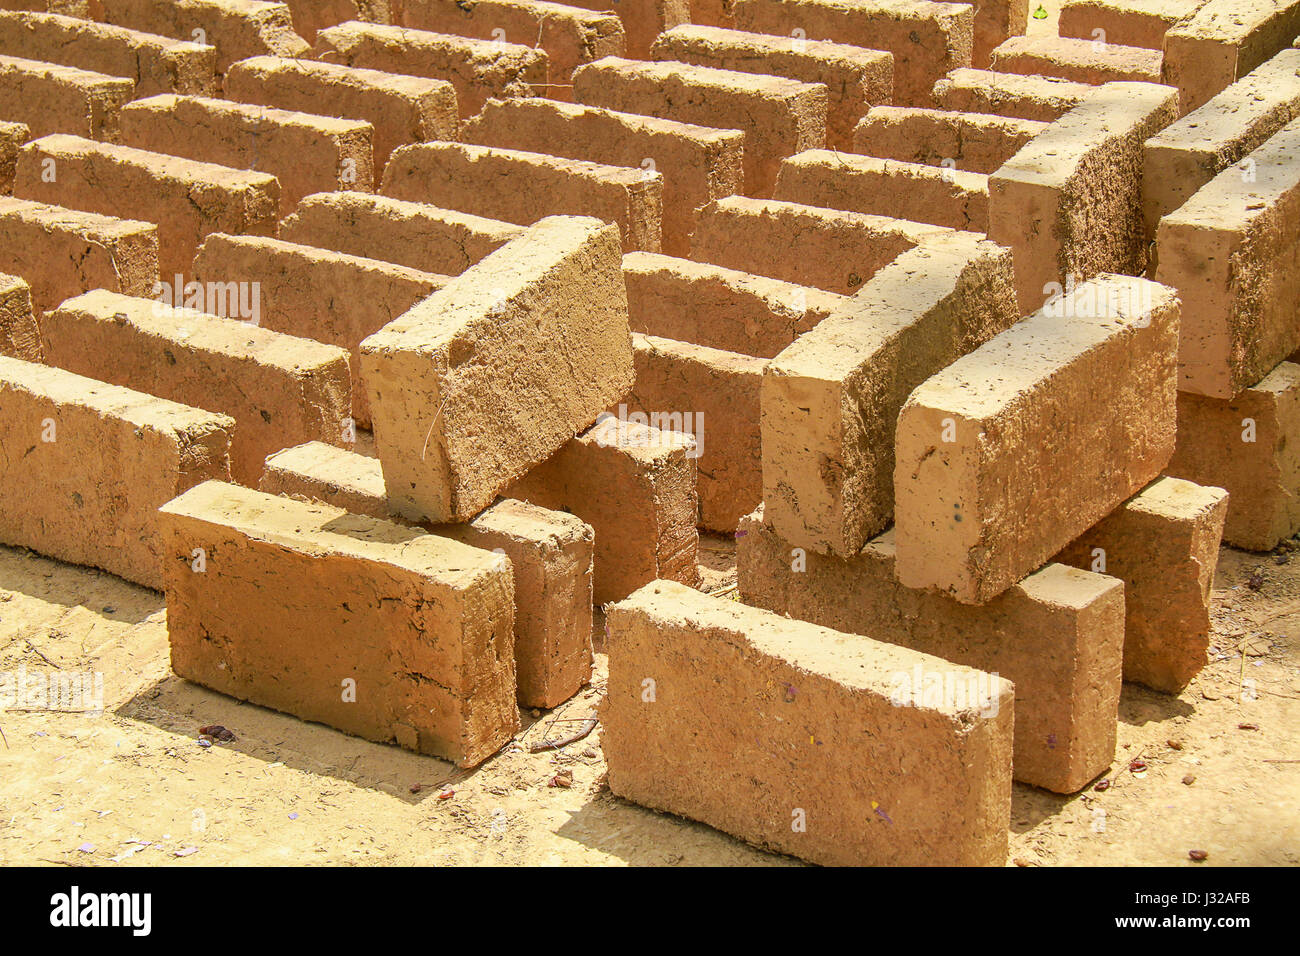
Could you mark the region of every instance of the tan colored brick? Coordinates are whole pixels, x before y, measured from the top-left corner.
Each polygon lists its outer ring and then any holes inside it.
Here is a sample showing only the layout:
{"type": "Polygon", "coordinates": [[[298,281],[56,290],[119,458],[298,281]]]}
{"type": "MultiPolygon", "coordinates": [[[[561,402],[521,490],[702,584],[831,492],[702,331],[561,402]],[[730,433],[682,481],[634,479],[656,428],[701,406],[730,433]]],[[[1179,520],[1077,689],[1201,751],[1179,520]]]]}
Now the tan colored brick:
{"type": "Polygon", "coordinates": [[[347,22],[365,22],[380,25],[392,24],[403,0],[285,0],[291,11],[295,31],[309,43],[314,43],[325,29],[347,22]]]}
{"type": "MultiPolygon", "coordinates": [[[[590,680],[592,667],[592,529],[575,516],[508,499],[496,502],[465,525],[424,525],[427,530],[485,550],[504,552],[512,564],[515,600],[514,644],[518,699],[524,707],[552,708],[569,699],[590,680]]],[[[390,518],[379,461],[314,441],[269,455],[260,488],[264,492],[317,499],[355,513],[390,518]]]]}
{"type": "Polygon", "coordinates": [[[994,172],[1047,126],[1043,122],[988,114],[953,112],[877,105],[856,126],[852,146],[854,152],[896,161],[948,167],[987,175],[994,172]]]}
{"type": "Polygon", "coordinates": [[[95,18],[114,25],[189,41],[195,41],[195,30],[200,31],[201,42],[216,48],[216,72],[224,75],[234,61],[265,55],[291,57],[307,56],[310,50],[310,45],[293,31],[289,7],[284,3],[261,0],[93,0],[103,8],[95,18]]]}
{"type": "Polygon", "coordinates": [[[1080,83],[1096,85],[1114,81],[1160,83],[1162,54],[1157,50],[1119,45],[1115,43],[1040,35],[1011,37],[991,52],[990,67],[993,71],[1040,76],[1053,76],[1080,83]]]}
{"type": "Polygon", "coordinates": [[[1018,781],[1061,793],[1075,793],[1108,768],[1114,757],[1125,633],[1125,585],[1115,578],[1050,563],[984,605],[972,608],[936,591],[905,588],[895,579],[895,537],[892,529],[869,541],[859,553],[844,558],[796,549],[764,521],[761,510],[743,520],[737,539],[738,587],[743,602],[827,627],[898,645],[998,675],[1014,683],[1016,689],[1013,774],[1018,781]]]}
{"type": "Polygon", "coordinates": [[[0,356],[0,445],[17,453],[0,455],[0,480],[6,490],[6,506],[0,510],[0,542],[27,547],[60,560],[98,567],[145,587],[160,588],[163,550],[156,526],[157,507],[201,481],[229,476],[228,450],[234,423],[230,418],[86,378],[61,369],[0,356]]]}
{"type": "Polygon", "coordinates": [[[1210,630],[1210,597],[1229,500],[1224,489],[1203,486],[1176,478],[1162,477],[1122,505],[1056,556],[1057,561],[1080,568],[1098,570],[1123,580],[1126,609],[1123,668],[1124,678],[1169,693],[1179,693],[1206,664],[1210,630]]]}
{"type": "Polygon", "coordinates": [[[25,124],[0,120],[0,195],[11,195],[17,163],[18,152],[22,145],[31,138],[30,128],[25,124]]]}
{"type": "Polygon", "coordinates": [[[52,133],[67,133],[110,141],[118,139],[120,108],[133,96],[132,81],[76,68],[9,56],[0,56],[0,115],[27,125],[32,135],[40,136],[52,133]]]}
{"type": "Polygon", "coordinates": [[[1179,87],[1181,112],[1185,114],[1199,107],[1234,81],[1246,75],[1292,42],[1300,32],[1300,0],[1208,0],[1192,15],[1172,26],[1165,35],[1163,69],[1163,82],[1179,87]]]}
{"type": "Polygon", "coordinates": [[[1030,573],[1162,472],[1173,451],[1179,302],[1174,291],[1143,279],[1108,275],[1086,282],[925,381],[913,392],[899,415],[896,438],[895,509],[898,578],[906,587],[937,588],[968,604],[986,603],[1030,573]]]}
{"type": "Polygon", "coordinates": [[[42,359],[39,330],[33,310],[30,287],[26,281],[18,277],[0,273],[0,355],[37,363],[42,359]]]}
{"type": "Polygon", "coordinates": [[[801,622],[699,593],[673,582],[655,581],[609,610],[608,616],[610,676],[601,718],[610,789],[625,799],[701,821],[760,846],[824,864],[879,865],[1003,865],[1010,818],[1013,700],[1011,682],[924,654],[801,622]],[[947,675],[964,690],[962,701],[895,703],[898,679],[915,671],[947,675]]]}
{"type": "Polygon", "coordinates": [[[568,5],[595,11],[612,11],[619,16],[625,35],[626,55],[630,58],[645,60],[651,59],[651,49],[658,36],[664,32],[691,21],[689,0],[621,0],[611,6],[610,0],[569,0],[568,5]]]}
{"type": "Polygon", "coordinates": [[[1065,0],[1060,9],[1058,28],[1060,36],[1140,47],[1163,51],[1166,31],[1176,23],[1194,12],[1206,0],[1065,0]]]}
{"type": "Polygon", "coordinates": [[[971,69],[955,69],[934,84],[934,98],[938,107],[947,110],[974,113],[984,113],[1044,122],[1054,121],[1092,95],[1095,87],[1054,77],[1030,76],[971,69]]]}
{"type": "Polygon", "coordinates": [[[218,482],[207,482],[160,508],[172,670],[179,676],[217,691],[370,739],[473,766],[493,755],[518,729],[513,648],[513,587],[508,563],[495,554],[404,526],[218,482]],[[206,556],[203,574],[193,570],[194,550],[206,556]]]}

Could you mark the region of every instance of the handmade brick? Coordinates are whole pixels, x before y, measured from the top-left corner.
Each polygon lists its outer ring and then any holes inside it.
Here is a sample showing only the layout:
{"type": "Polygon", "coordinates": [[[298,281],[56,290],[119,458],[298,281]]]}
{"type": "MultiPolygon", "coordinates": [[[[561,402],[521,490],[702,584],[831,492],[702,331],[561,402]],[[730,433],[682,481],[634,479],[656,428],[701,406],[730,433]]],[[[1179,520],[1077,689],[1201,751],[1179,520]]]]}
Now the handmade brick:
{"type": "Polygon", "coordinates": [[[1179,303],[1175,291],[1139,278],[1108,275],[1086,282],[925,381],[913,392],[898,417],[895,472],[895,510],[898,578],[906,587],[934,587],[967,604],[986,603],[1038,567],[1163,471],[1173,451],[1179,303]]]}
{"type": "Polygon", "coordinates": [[[311,46],[293,31],[290,8],[283,3],[260,0],[94,0],[102,8],[97,18],[110,24],[189,41],[195,40],[195,31],[201,31],[201,42],[216,48],[216,73],[225,74],[234,61],[265,55],[292,57],[307,56],[311,46]]]}
{"type": "Polygon", "coordinates": [[[309,43],[315,42],[324,29],[347,22],[366,22],[381,25],[392,24],[403,0],[285,0],[291,11],[295,31],[309,43]]]}
{"type": "Polygon", "coordinates": [[[1179,87],[1182,114],[1194,110],[1230,84],[1250,72],[1284,48],[1300,33],[1300,0],[1209,0],[1188,17],[1171,27],[1164,38],[1163,82],[1179,87]]]}
{"type": "Polygon", "coordinates": [[[1119,507],[1055,557],[1059,562],[1081,568],[1093,567],[1124,581],[1125,611],[1123,678],[1168,693],[1179,693],[1206,664],[1210,630],[1210,597],[1229,500],[1227,491],[1164,476],[1119,507]]]}
{"type": "Polygon", "coordinates": [[[994,172],[1047,126],[1044,122],[988,114],[952,112],[902,107],[876,106],[855,127],[852,150],[862,154],[909,163],[943,166],[987,175],[994,172]]]}
{"type": "Polygon", "coordinates": [[[145,587],[160,587],[163,551],[156,526],[157,507],[201,481],[229,476],[228,450],[234,423],[230,418],[82,377],[65,370],[0,356],[0,445],[13,452],[0,457],[0,480],[6,490],[6,506],[0,510],[0,542],[32,549],[63,561],[98,567],[145,587]]]}
{"type": "Polygon", "coordinates": [[[1013,774],[1018,781],[1061,793],[1074,793],[1107,769],[1114,757],[1125,631],[1125,585],[1115,578],[1050,563],[984,605],[972,608],[936,591],[904,588],[895,577],[895,541],[892,529],[869,541],[860,552],[846,558],[801,551],[775,533],[760,509],[742,521],[737,537],[738,585],[742,602],[827,627],[898,645],[998,675],[1013,682],[1016,688],[1013,774]]]}
{"type": "Polygon", "coordinates": [[[30,128],[25,124],[0,120],[0,195],[7,195],[12,193],[19,149],[27,141],[31,138],[30,128]]]}
{"type": "Polygon", "coordinates": [[[1003,865],[1010,817],[1013,694],[1010,682],[921,653],[797,621],[704,594],[672,582],[655,581],[608,611],[610,674],[601,718],[610,789],[622,798],[701,821],[757,845],[823,864],[884,865],[1003,865]],[[894,703],[898,679],[916,670],[942,673],[980,689],[971,702],[894,703]]]}
{"type": "Polygon", "coordinates": [[[0,115],[25,124],[35,136],[53,133],[68,133],[111,141],[118,137],[118,114],[123,104],[132,98],[133,90],[131,80],[60,65],[0,54],[0,115]]]}
{"type": "Polygon", "coordinates": [[[1161,83],[1161,51],[1088,40],[1037,35],[1011,37],[991,53],[990,68],[995,71],[1028,75],[1053,76],[1076,82],[1093,85],[1116,81],[1161,83]]]}
{"type": "Polygon", "coordinates": [[[509,564],[493,553],[386,521],[210,481],[160,508],[172,670],[179,676],[227,694],[370,739],[437,756],[471,768],[491,756],[518,730],[513,649],[513,589],[509,564]],[[191,568],[195,548],[207,556],[201,575],[191,568]],[[339,691],[345,680],[354,680],[355,696],[339,691]]]}
{"type": "Polygon", "coordinates": [[[0,273],[0,355],[35,362],[42,361],[39,331],[33,309],[30,287],[26,281],[16,276],[0,273]]]}
{"type": "MultiPolygon", "coordinates": [[[[646,60],[651,58],[651,49],[659,35],[680,25],[691,23],[689,0],[620,0],[612,8],[621,21],[626,38],[626,55],[630,58],[646,60]]],[[[569,0],[569,5],[595,11],[610,11],[609,0],[569,0]]]]}
{"type": "Polygon", "coordinates": [[[1206,0],[1065,0],[1060,10],[1058,28],[1059,36],[1112,43],[1163,51],[1165,34],[1170,27],[1195,11],[1206,0]]]}
{"type": "Polygon", "coordinates": [[[632,360],[617,230],[590,218],[556,217],[543,220],[362,343],[363,377],[367,385],[377,446],[394,511],[409,518],[439,521],[465,521],[489,504],[507,485],[548,458],[632,385],[632,360]]]}
{"type": "Polygon", "coordinates": [[[1054,121],[1092,95],[1095,87],[1055,77],[1029,76],[963,68],[954,70],[936,82],[934,88],[934,103],[942,109],[961,112],[990,114],[1046,122],[1054,121]]]}
{"type": "Polygon", "coordinates": [[[774,358],[764,372],[762,391],[763,498],[768,516],[783,537],[810,550],[850,557],[891,522],[894,511],[894,435],[899,413],[911,392],[931,376],[1015,323],[1020,317],[1015,300],[1010,252],[975,235],[961,233],[923,243],[877,273],[852,299],[774,358]]]}
{"type": "Polygon", "coordinates": [[[526,225],[552,215],[590,216],[618,226],[624,251],[641,250],[656,251],[660,249],[663,175],[643,169],[606,165],[536,153],[441,141],[397,149],[384,175],[382,191],[387,196],[454,208],[477,215],[526,225]]]}

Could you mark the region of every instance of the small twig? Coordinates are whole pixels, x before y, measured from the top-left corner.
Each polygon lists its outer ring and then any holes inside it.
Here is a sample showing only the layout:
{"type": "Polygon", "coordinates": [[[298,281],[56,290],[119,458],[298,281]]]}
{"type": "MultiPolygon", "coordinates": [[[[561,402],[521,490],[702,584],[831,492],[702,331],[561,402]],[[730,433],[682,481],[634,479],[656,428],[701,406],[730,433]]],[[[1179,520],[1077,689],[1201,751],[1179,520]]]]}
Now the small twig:
{"type": "MultiPolygon", "coordinates": [[[[594,729],[598,721],[596,717],[569,719],[563,722],[571,722],[575,720],[581,720],[581,726],[573,733],[565,737],[557,739],[544,739],[529,746],[529,752],[534,753],[561,748],[584,738],[594,729]]],[[[556,723],[561,721],[552,721],[556,723]]]]}
{"type": "Polygon", "coordinates": [[[1265,759],[1261,762],[1289,764],[1300,764],[1300,759],[1265,759]]]}

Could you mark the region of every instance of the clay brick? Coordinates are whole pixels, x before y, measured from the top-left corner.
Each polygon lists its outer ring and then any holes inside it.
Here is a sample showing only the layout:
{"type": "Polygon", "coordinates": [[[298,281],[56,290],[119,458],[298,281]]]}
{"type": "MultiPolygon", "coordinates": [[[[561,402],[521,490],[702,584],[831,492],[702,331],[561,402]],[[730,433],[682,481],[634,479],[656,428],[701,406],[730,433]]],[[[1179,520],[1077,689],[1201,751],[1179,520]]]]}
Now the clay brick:
{"type": "Polygon", "coordinates": [[[872,105],[890,103],[893,92],[893,56],[888,52],[828,42],[801,40],[697,25],[682,25],[666,32],[655,42],[652,59],[669,60],[732,71],[775,75],[806,83],[821,83],[828,88],[827,147],[850,150],[854,127],[872,105]]]}
{"type": "Polygon", "coordinates": [[[784,202],[755,200],[742,197],[729,197],[706,206],[699,214],[697,228],[692,238],[691,258],[842,295],[853,294],[882,267],[926,239],[952,232],[946,228],[869,215],[784,202]]]}
{"type": "Polygon", "coordinates": [[[368,390],[378,452],[395,512],[413,519],[464,521],[488,505],[508,484],[548,458],[632,385],[632,356],[617,230],[590,218],[554,217],[540,222],[362,343],[363,376],[368,390]]]}
{"type": "Polygon", "coordinates": [[[536,153],[441,141],[397,149],[384,175],[382,194],[396,198],[449,207],[478,215],[526,225],[552,215],[590,216],[618,226],[624,251],[660,249],[663,178],[659,173],[641,169],[606,165],[536,153]]]}
{"type": "Polygon", "coordinates": [[[932,89],[936,81],[952,70],[972,66],[975,7],[967,4],[931,2],[927,0],[734,0],[736,23],[741,30],[789,36],[793,29],[803,29],[805,36],[890,52],[894,59],[893,101],[894,105],[933,107],[932,89]]]}
{"type": "Polygon", "coordinates": [[[742,149],[745,135],[739,131],[715,129],[638,115],[538,98],[488,102],[482,113],[462,127],[459,138],[466,143],[566,157],[615,166],[634,167],[658,171],[663,178],[662,249],[674,255],[686,255],[697,209],[712,200],[741,191],[743,187],[742,149]]]}
{"type": "Polygon", "coordinates": [[[856,128],[851,149],[858,153],[902,162],[941,166],[983,174],[991,174],[1047,126],[1044,122],[987,114],[952,112],[889,106],[872,107],[856,128]]]}
{"type": "Polygon", "coordinates": [[[1163,51],[1166,31],[1180,20],[1194,12],[1206,0],[1065,0],[1060,10],[1058,28],[1059,36],[1141,47],[1163,51]]]}
{"type": "Polygon", "coordinates": [[[89,20],[103,14],[97,0],[0,0],[0,8],[13,11],[25,11],[56,14],[89,20]]]}
{"type": "Polygon", "coordinates": [[[84,212],[20,199],[0,198],[0,269],[23,276],[31,286],[32,301],[37,314],[54,308],[63,300],[96,288],[141,296],[153,295],[159,278],[157,227],[150,223],[84,212]]]}
{"type": "Polygon", "coordinates": [[[1095,87],[1054,77],[1030,76],[971,69],[957,69],[937,81],[934,87],[934,100],[939,108],[960,112],[983,113],[1046,122],[1054,121],[1092,95],[1095,87]]]}
{"type": "Polygon", "coordinates": [[[1148,238],[1154,240],[1160,218],[1182,206],[1203,186],[1228,167],[1236,163],[1291,121],[1300,117],[1300,51],[1288,48],[1145,142],[1143,149],[1143,206],[1148,238]]]}
{"type": "Polygon", "coordinates": [[[370,123],[373,127],[373,162],[376,180],[393,150],[408,143],[454,138],[458,119],[456,96],[451,84],[440,80],[391,74],[314,61],[258,56],[233,65],[225,79],[226,95],[233,99],[282,109],[308,112],[327,106],[331,115],[370,123]]]}
{"type": "Polygon", "coordinates": [[[982,69],[989,64],[993,50],[1010,37],[1026,33],[1030,7],[1029,0],[973,0],[974,11],[972,65],[982,69]]]}
{"type": "Polygon", "coordinates": [[[742,521],[737,537],[738,585],[742,602],[841,631],[899,645],[1012,680],[1016,688],[1013,774],[1016,780],[1060,793],[1075,793],[1107,768],[1114,757],[1125,628],[1125,585],[1115,578],[1050,563],[981,607],[965,605],[935,591],[905,588],[895,579],[895,537],[892,529],[869,541],[860,552],[844,558],[797,550],[764,521],[762,509],[742,521]]]}
{"type": "Polygon", "coordinates": [[[743,155],[745,194],[753,196],[769,196],[782,158],[807,149],[825,145],[827,93],[825,87],[786,79],[676,63],[648,63],[611,57],[579,69],[574,75],[574,99],[585,104],[723,129],[738,128],[745,134],[743,155]]]}
{"type": "Polygon", "coordinates": [[[754,844],[823,864],[876,865],[1003,865],[1010,818],[1013,691],[1009,681],[927,655],[711,597],[672,582],[654,581],[608,611],[610,676],[601,718],[610,789],[624,799],[701,821],[754,844]],[[897,681],[915,672],[936,672],[977,691],[957,700],[895,703],[897,681]],[[647,699],[647,678],[655,692],[647,699]]]}
{"type": "Polygon", "coordinates": [[[384,261],[442,275],[458,275],[523,231],[519,226],[431,206],[362,193],[334,192],[309,196],[300,202],[294,215],[281,221],[280,237],[285,240],[384,261]]]}
{"type": "Polygon", "coordinates": [[[1202,484],[1226,489],[1230,497],[1223,542],[1247,550],[1266,551],[1300,530],[1300,444],[1294,440],[1300,429],[1300,365],[1283,361],[1257,384],[1228,400],[1181,392],[1178,396],[1178,438],[1175,452],[1166,473],[1202,484]]]}
{"type": "Polygon", "coordinates": [[[293,31],[289,7],[284,3],[259,0],[94,0],[102,6],[102,16],[95,17],[110,24],[189,41],[195,41],[195,31],[201,31],[202,42],[216,49],[215,69],[219,75],[225,74],[234,62],[251,57],[265,56],[301,57],[310,54],[310,45],[293,31]]]}
{"type": "Polygon", "coordinates": [[[401,25],[435,32],[495,40],[541,49],[547,54],[548,66],[546,96],[562,100],[571,100],[573,72],[580,66],[607,56],[622,56],[627,52],[625,31],[619,17],[612,12],[594,12],[569,5],[538,0],[477,0],[463,5],[455,0],[402,0],[401,25]]]}
{"type": "Polygon", "coordinates": [[[636,380],[620,410],[624,417],[633,412],[661,416],[682,424],[674,428],[696,439],[699,512],[699,524],[707,529],[733,533],[740,519],[762,500],[762,477],[760,439],[760,389],[766,360],[671,339],[633,334],[636,380]]]}
{"type": "Polygon", "coordinates": [[[1210,629],[1210,597],[1229,500],[1226,491],[1164,476],[1130,499],[1056,556],[1056,561],[1080,568],[1094,568],[1124,581],[1125,611],[1123,678],[1167,693],[1179,693],[1206,664],[1210,629]]]}
{"type": "MultiPolygon", "coordinates": [[[[401,315],[448,282],[448,278],[392,264],[270,238],[214,234],[207,237],[194,260],[194,278],[201,283],[258,283],[260,302],[259,327],[341,348],[350,351],[351,415],[357,425],[368,427],[372,419],[361,373],[360,341],[401,315]]],[[[333,431],[330,439],[337,441],[342,432],[333,431]]]]}
{"type": "Polygon", "coordinates": [[[164,94],[129,103],[122,112],[122,144],[136,148],[169,153],[204,162],[240,169],[255,169],[274,175],[280,184],[280,215],[288,215],[303,196],[316,192],[350,188],[367,192],[373,188],[371,141],[374,130],[369,123],[229,102],[224,100],[164,94]]]}
{"type": "Polygon", "coordinates": [[[662,578],[693,586],[699,584],[696,471],[693,440],[689,436],[633,420],[623,421],[604,413],[595,426],[565,444],[559,452],[507,489],[504,496],[528,501],[548,509],[571,512],[594,529],[594,601],[599,604],[621,599],[651,580],[662,578]]]}
{"type": "MultiPolygon", "coordinates": [[[[611,8],[620,18],[625,34],[626,55],[630,58],[644,60],[651,59],[651,49],[659,35],[680,25],[691,23],[689,0],[620,0],[611,8]]],[[[569,0],[570,5],[594,11],[609,11],[611,7],[610,0],[569,0]]]]}
{"type": "Polygon", "coordinates": [[[339,441],[349,409],[348,356],[342,349],[185,308],[173,308],[157,301],[97,290],[66,301],[41,320],[42,345],[46,362],[70,371],[188,405],[220,411],[237,422],[230,448],[231,476],[238,482],[255,485],[267,455],[288,445],[316,439],[339,441]]]}
{"type": "MultiPolygon", "coordinates": [[[[424,525],[427,530],[485,550],[504,552],[512,564],[515,600],[514,649],[519,703],[526,707],[552,708],[569,699],[590,680],[592,665],[592,529],[574,516],[508,499],[496,502],[465,525],[424,525]]],[[[269,455],[259,489],[265,492],[319,500],[359,514],[390,518],[379,461],[314,441],[269,455]]]]}
{"type": "Polygon", "coordinates": [[[212,94],[215,90],[215,49],[210,46],[61,15],[29,12],[0,12],[0,52],[51,62],[130,80],[138,97],[157,93],[212,94]]]}
{"type": "Polygon", "coordinates": [[[122,146],[99,143],[73,136],[50,135],[27,144],[20,154],[14,194],[39,201],[59,201],[73,208],[110,215],[132,216],[158,226],[158,266],[164,275],[187,274],[201,238],[211,232],[275,234],[280,186],[270,174],[240,170],[122,146]],[[53,179],[45,181],[44,170],[54,169],[53,179]]]}
{"type": "Polygon", "coordinates": [[[1164,38],[1163,82],[1179,87],[1181,112],[1185,114],[1199,107],[1234,81],[1244,76],[1287,46],[1300,34],[1300,0],[1209,0],[1192,15],[1171,27],[1164,38]]]}
{"type": "Polygon", "coordinates": [[[1014,250],[1020,308],[1025,314],[1036,310],[1068,280],[1079,281],[1104,272],[1141,275],[1146,265],[1148,246],[1141,214],[1143,142],[1177,118],[1177,99],[1174,90],[1156,84],[1107,84],[1044,131],[989,177],[989,238],[1014,250]]]}
{"type": "Polygon", "coordinates": [[[403,0],[285,0],[291,11],[295,31],[309,43],[314,43],[325,29],[347,22],[363,22],[381,25],[392,24],[403,0]]]}
{"type": "Polygon", "coordinates": [[[0,356],[0,445],[14,453],[0,455],[0,480],[6,490],[6,506],[0,510],[0,542],[30,548],[60,560],[101,568],[144,587],[160,587],[163,551],[156,527],[157,507],[201,481],[229,476],[228,450],[234,423],[230,418],[86,378],[61,369],[0,356]]]}
{"type": "Polygon", "coordinates": [[[899,415],[896,438],[895,503],[898,578],[906,587],[935,587],[968,604],[985,603],[1025,577],[1162,472],[1173,452],[1179,303],[1174,291],[1143,279],[1106,275],[1082,284],[925,381],[912,394],[899,415]]]}
{"type": "Polygon", "coordinates": [[[771,358],[846,302],[846,297],[807,287],[708,264],[656,254],[635,252],[623,256],[623,272],[628,296],[631,331],[692,343],[718,350],[771,358]]]}
{"type": "Polygon", "coordinates": [[[0,115],[27,125],[32,135],[39,136],[52,133],[68,133],[111,141],[118,137],[118,114],[123,104],[132,98],[132,84],[130,80],[65,66],[9,56],[0,56],[0,115]]]}
{"type": "Polygon", "coordinates": [[[1159,258],[1156,279],[1177,289],[1185,307],[1179,344],[1179,389],[1226,400],[1258,381],[1300,346],[1300,328],[1296,321],[1296,304],[1300,296],[1300,120],[1296,120],[1247,156],[1251,163],[1251,176],[1234,166],[1224,170],[1182,206],[1162,219],[1157,235],[1159,258]]]}
{"type": "Polygon", "coordinates": [[[990,68],[995,71],[1027,75],[1054,76],[1076,82],[1093,85],[1116,81],[1160,83],[1162,54],[1157,50],[1062,37],[1038,35],[1011,37],[991,53],[990,68]]]}
{"type": "Polygon", "coordinates": [[[0,355],[38,363],[42,359],[39,332],[33,310],[30,287],[26,281],[18,277],[0,273],[0,355]]]}
{"type": "Polygon", "coordinates": [[[933,375],[1018,321],[1010,252],[975,235],[961,233],[923,243],[877,273],[845,306],[798,339],[769,363],[762,382],[763,497],[769,521],[793,544],[815,551],[851,556],[890,523],[894,510],[894,435],[899,413],[911,392],[933,375]]]}
{"type": "Polygon", "coordinates": [[[513,647],[513,587],[508,562],[489,552],[396,524],[218,482],[207,482],[160,508],[172,670],[179,676],[220,692],[361,736],[474,767],[494,754],[518,730],[513,647]],[[203,574],[191,569],[195,548],[207,556],[203,574]],[[340,691],[353,680],[354,696],[340,691]]]}
{"type": "Polygon", "coordinates": [[[323,61],[392,73],[427,77],[451,82],[455,90],[460,115],[465,118],[477,114],[489,98],[525,97],[546,92],[547,58],[545,52],[526,46],[368,23],[348,22],[321,31],[316,38],[315,57],[323,61]]]}
{"type": "Polygon", "coordinates": [[[776,200],[839,209],[981,232],[988,229],[988,176],[977,173],[824,150],[809,150],[783,161],[773,196],[776,200]]]}
{"type": "Polygon", "coordinates": [[[727,28],[735,28],[734,16],[732,11],[734,0],[689,0],[690,23],[727,28]]]}
{"type": "Polygon", "coordinates": [[[8,195],[12,193],[18,153],[22,145],[31,138],[30,127],[21,123],[0,121],[0,195],[8,195]]]}

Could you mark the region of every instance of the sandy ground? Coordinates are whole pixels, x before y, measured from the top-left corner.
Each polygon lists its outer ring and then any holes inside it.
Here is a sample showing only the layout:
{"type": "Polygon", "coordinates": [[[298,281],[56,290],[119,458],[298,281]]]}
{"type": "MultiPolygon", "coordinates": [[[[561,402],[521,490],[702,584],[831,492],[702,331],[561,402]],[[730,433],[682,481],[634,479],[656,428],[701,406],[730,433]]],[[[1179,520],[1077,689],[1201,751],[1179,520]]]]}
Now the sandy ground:
{"type": "MultiPolygon", "coordinates": [[[[505,751],[475,771],[357,739],[204,690],[170,674],[162,596],[97,572],[2,547],[0,554],[0,671],[98,671],[104,675],[104,712],[98,716],[44,711],[0,713],[0,863],[121,866],[171,864],[793,864],[694,823],[649,811],[612,797],[604,783],[599,731],[559,752],[529,753],[529,742],[566,733],[598,702],[605,657],[593,688],[553,713],[524,715],[525,730],[505,751]],[[198,742],[198,728],[209,723],[229,727],[237,739],[205,749],[198,742]],[[557,773],[573,777],[569,788],[550,785],[557,773]]],[[[1121,708],[1118,752],[1109,789],[1064,797],[1017,785],[1013,796],[1011,857],[1023,864],[1189,864],[1188,850],[1208,850],[1208,864],[1300,864],[1300,569],[1300,553],[1291,564],[1224,549],[1215,592],[1217,653],[1200,678],[1177,699],[1126,684],[1121,708]],[[1140,757],[1148,769],[1133,774],[1128,763],[1140,757]],[[1259,590],[1247,583],[1262,568],[1259,590]]],[[[703,555],[709,589],[724,590],[735,575],[728,541],[709,538],[703,555]]]]}

